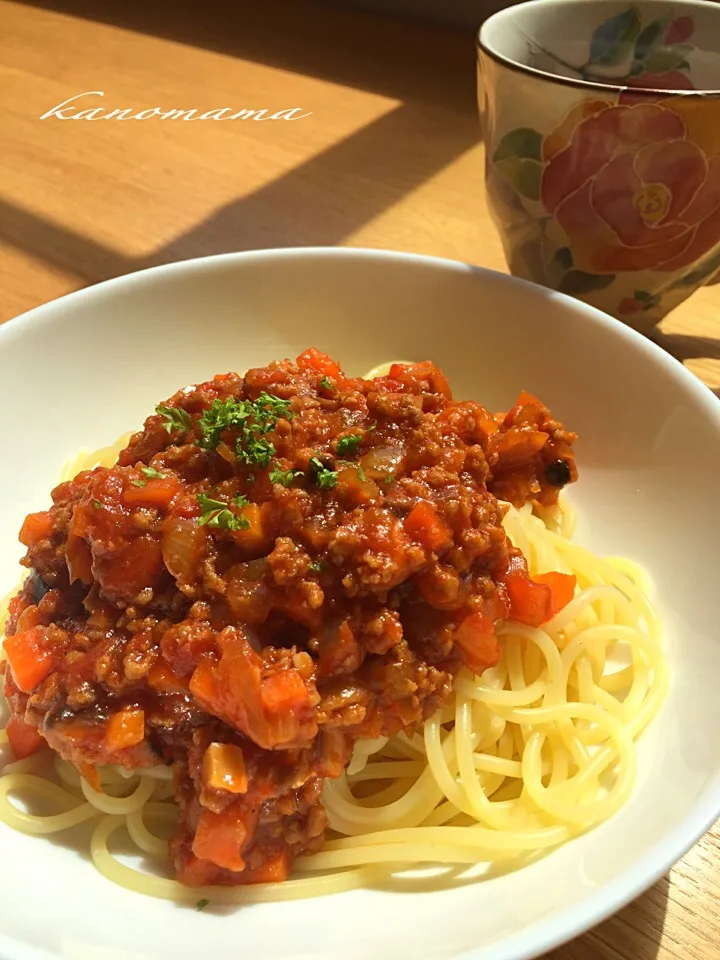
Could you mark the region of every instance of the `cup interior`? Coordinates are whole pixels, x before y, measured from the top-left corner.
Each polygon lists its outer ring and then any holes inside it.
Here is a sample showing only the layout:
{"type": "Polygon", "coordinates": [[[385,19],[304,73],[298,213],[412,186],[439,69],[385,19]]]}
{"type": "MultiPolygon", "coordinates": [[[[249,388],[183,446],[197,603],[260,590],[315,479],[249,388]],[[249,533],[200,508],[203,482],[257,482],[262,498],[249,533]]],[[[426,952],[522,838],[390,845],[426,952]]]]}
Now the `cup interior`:
{"type": "Polygon", "coordinates": [[[481,49],[490,56],[511,66],[583,84],[681,92],[700,91],[720,94],[720,5],[710,2],[674,2],[670,0],[650,0],[633,4],[623,0],[533,0],[506,9],[489,18],[480,30],[479,40],[481,49]]]}

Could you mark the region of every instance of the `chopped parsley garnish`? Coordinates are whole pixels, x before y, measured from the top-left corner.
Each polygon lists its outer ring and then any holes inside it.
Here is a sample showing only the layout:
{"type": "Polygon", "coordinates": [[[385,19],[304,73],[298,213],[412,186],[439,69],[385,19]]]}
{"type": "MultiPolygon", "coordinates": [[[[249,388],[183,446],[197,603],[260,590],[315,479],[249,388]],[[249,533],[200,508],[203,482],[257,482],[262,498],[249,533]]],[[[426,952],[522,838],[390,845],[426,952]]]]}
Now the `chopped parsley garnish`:
{"type": "Polygon", "coordinates": [[[333,392],[335,391],[335,387],[330,379],[325,374],[320,380],[320,386],[325,389],[333,392]]]}
{"type": "Polygon", "coordinates": [[[238,401],[231,398],[224,401],[215,398],[210,408],[204,411],[198,421],[202,435],[197,444],[205,449],[212,450],[216,448],[221,439],[221,434],[226,430],[233,428],[240,428],[251,414],[249,401],[238,401]]]}
{"type": "Polygon", "coordinates": [[[192,422],[190,414],[184,409],[177,407],[170,407],[163,405],[158,405],[155,412],[166,420],[163,426],[169,434],[176,430],[187,432],[192,428],[192,422]]]}
{"type": "Polygon", "coordinates": [[[131,479],[131,484],[136,487],[141,487],[139,488],[146,486],[147,482],[147,480],[143,479],[133,479],[132,481],[131,479]]]}
{"type": "MultiPolygon", "coordinates": [[[[233,531],[248,529],[250,524],[246,517],[239,516],[230,509],[230,504],[210,497],[202,493],[197,495],[197,500],[202,512],[199,521],[201,525],[233,531]]],[[[238,509],[246,505],[249,501],[243,496],[236,496],[231,503],[238,509]]]]}
{"type": "Polygon", "coordinates": [[[201,898],[203,899],[198,900],[196,906],[197,910],[201,912],[210,904],[210,900],[205,898],[201,898]]]}
{"type": "Polygon", "coordinates": [[[102,505],[100,501],[96,499],[94,500],[93,501],[93,507],[96,509],[101,509],[102,505]]]}
{"type": "Polygon", "coordinates": [[[302,470],[282,470],[277,464],[269,473],[269,478],[271,483],[274,484],[278,483],[286,487],[290,487],[295,479],[300,476],[302,476],[302,470]]]}
{"type": "Polygon", "coordinates": [[[272,418],[271,426],[274,426],[276,421],[281,418],[292,420],[296,415],[289,410],[291,401],[269,394],[265,391],[263,391],[253,405],[256,411],[256,417],[258,417],[257,411],[265,411],[260,417],[264,415],[267,418],[272,418]]]}
{"type": "Polygon", "coordinates": [[[141,468],[141,472],[147,477],[153,479],[157,479],[166,477],[166,475],[154,468],[150,466],[145,466],[141,468]]]}
{"type": "Polygon", "coordinates": [[[326,468],[316,456],[310,459],[309,463],[315,472],[315,478],[318,487],[322,489],[329,489],[335,487],[338,477],[337,472],[326,468]]]}
{"type": "Polygon", "coordinates": [[[391,484],[395,482],[395,477],[391,474],[383,479],[383,483],[388,486],[393,485],[391,484]]]}
{"type": "Polygon", "coordinates": [[[259,436],[253,427],[244,429],[244,437],[238,439],[236,451],[239,459],[248,464],[256,464],[263,468],[268,468],[275,453],[275,445],[264,436],[259,436]]]}
{"type": "Polygon", "coordinates": [[[337,454],[354,455],[357,451],[362,439],[362,435],[350,434],[340,438],[337,442],[337,454]]]}
{"type": "Polygon", "coordinates": [[[377,422],[373,422],[368,429],[368,434],[372,434],[376,431],[377,427],[377,422]]]}
{"type": "Polygon", "coordinates": [[[325,560],[320,559],[313,561],[310,565],[310,569],[315,572],[321,572],[327,568],[327,564],[325,560]]]}
{"type": "Polygon", "coordinates": [[[281,417],[290,420],[294,415],[289,410],[290,402],[263,391],[255,401],[229,399],[222,401],[216,399],[210,408],[203,413],[198,421],[202,435],[198,443],[203,449],[214,450],[220,442],[223,433],[228,430],[236,430],[238,434],[236,441],[236,454],[239,460],[249,465],[257,465],[264,468],[268,468],[275,453],[275,445],[264,436],[273,430],[281,417]]]}

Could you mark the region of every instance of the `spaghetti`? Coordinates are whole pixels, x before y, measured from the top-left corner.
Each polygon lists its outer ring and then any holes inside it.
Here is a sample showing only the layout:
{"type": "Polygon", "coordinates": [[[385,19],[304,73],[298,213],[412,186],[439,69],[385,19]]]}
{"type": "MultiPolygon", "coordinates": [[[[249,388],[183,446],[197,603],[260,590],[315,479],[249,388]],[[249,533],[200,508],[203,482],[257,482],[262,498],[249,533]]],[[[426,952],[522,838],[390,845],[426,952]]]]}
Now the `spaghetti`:
{"type": "MultiPolygon", "coordinates": [[[[668,690],[668,670],[662,653],[659,620],[649,600],[650,586],[646,572],[628,559],[598,557],[573,542],[574,512],[567,501],[555,507],[509,506],[503,522],[508,537],[526,559],[531,577],[555,571],[576,576],[577,590],[573,599],[541,628],[508,621],[498,631],[502,653],[498,664],[477,677],[465,666],[455,677],[452,694],[443,708],[413,733],[357,741],[346,769],[337,779],[326,778],[322,797],[330,828],[321,851],[295,860],[296,879],[236,887],[189,887],[166,876],[170,836],[179,816],[169,767],[146,767],[134,773],[111,765],[98,769],[102,792],[82,777],[74,765],[46,751],[6,764],[0,775],[0,820],[24,834],[48,835],[87,825],[92,862],[104,877],[133,891],[180,902],[244,903],[315,896],[372,884],[376,879],[434,866],[433,882],[439,882],[437,871],[470,867],[472,876],[518,866],[612,816],[628,800],[635,778],[635,741],[658,711],[668,690]]],[[[85,450],[64,465],[60,479],[69,481],[81,471],[114,464],[128,437],[94,454],[85,450]]],[[[368,373],[368,378],[386,375],[389,364],[368,373]]],[[[0,746],[8,744],[7,733],[0,726],[0,746]]],[[[0,627],[7,612],[0,608],[0,627]]]]}
{"type": "Polygon", "coordinates": [[[600,559],[567,537],[574,520],[568,504],[543,520],[527,508],[509,510],[505,521],[508,535],[526,554],[532,574],[552,569],[575,573],[580,589],[571,604],[541,629],[509,623],[502,629],[502,661],[478,678],[463,670],[456,679],[452,701],[416,734],[358,743],[347,771],[339,779],[326,781],[323,798],[333,833],[319,853],[297,861],[300,879],[236,888],[189,889],[178,882],[129,865],[111,853],[112,835],[125,830],[138,852],[164,870],[168,843],[151,829],[174,823],[177,814],[164,767],[129,777],[110,767],[102,771],[103,794],[95,791],[60,757],[42,776],[36,770],[48,761],[41,754],[6,766],[0,779],[0,820],[25,833],[47,836],[92,820],[91,855],[96,868],[109,880],[146,895],[187,902],[206,896],[215,902],[242,903],[322,895],[369,884],[382,872],[419,864],[521,863],[612,816],[630,796],[635,776],[635,741],[659,709],[667,692],[668,672],[661,648],[658,618],[648,598],[649,586],[645,571],[626,559],[600,559]],[[28,813],[16,804],[19,796],[47,801],[59,812],[41,816],[28,813]]]}

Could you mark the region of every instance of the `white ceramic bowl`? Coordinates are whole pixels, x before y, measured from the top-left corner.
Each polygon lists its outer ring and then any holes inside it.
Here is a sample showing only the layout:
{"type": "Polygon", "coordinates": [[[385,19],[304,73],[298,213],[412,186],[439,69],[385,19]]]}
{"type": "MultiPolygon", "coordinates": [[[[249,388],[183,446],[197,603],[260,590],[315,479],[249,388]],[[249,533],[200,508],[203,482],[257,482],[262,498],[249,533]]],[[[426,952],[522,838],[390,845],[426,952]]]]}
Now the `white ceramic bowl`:
{"type": "Polygon", "coordinates": [[[297,353],[310,344],[327,351],[357,375],[383,360],[432,358],[447,372],[455,392],[502,410],[523,387],[539,395],[582,436],[578,448],[581,477],[572,494],[582,514],[579,537],[595,551],[631,556],[651,570],[665,619],[673,685],[667,703],[641,742],[639,782],[631,800],[613,820],[518,872],[452,890],[406,893],[366,890],[323,899],[247,907],[218,916],[134,895],[103,880],[80,854],[60,841],[18,835],[0,824],[0,957],[6,960],[64,957],[74,960],[181,960],[237,954],[259,960],[355,960],[381,958],[516,960],[533,957],[592,926],[650,886],[706,831],[720,811],[720,718],[717,572],[720,568],[720,403],[690,374],[648,341],[586,305],[511,278],[449,261],[385,252],[335,249],[294,249],[231,255],[172,265],[117,279],[63,298],[0,327],[2,447],[0,474],[0,593],[17,579],[17,530],[26,511],[44,508],[64,457],[81,446],[100,447],[141,422],[156,403],[181,385],[297,353]]]}

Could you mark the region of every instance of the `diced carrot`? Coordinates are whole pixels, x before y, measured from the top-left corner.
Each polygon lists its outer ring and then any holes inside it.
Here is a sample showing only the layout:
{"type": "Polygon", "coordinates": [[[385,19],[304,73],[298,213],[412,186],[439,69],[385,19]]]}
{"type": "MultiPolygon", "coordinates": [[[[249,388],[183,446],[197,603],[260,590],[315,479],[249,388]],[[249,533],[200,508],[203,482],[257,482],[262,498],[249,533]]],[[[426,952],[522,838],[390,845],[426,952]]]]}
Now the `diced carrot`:
{"type": "Polygon", "coordinates": [[[269,544],[269,538],[263,511],[258,503],[248,503],[238,511],[239,516],[248,522],[248,526],[233,532],[232,536],[235,544],[248,554],[260,552],[269,544]]]}
{"type": "Polygon", "coordinates": [[[530,626],[538,626],[550,619],[551,601],[551,592],[548,585],[534,582],[529,576],[517,571],[506,576],[501,580],[505,585],[510,603],[510,615],[511,619],[530,626]]]}
{"type": "Polygon", "coordinates": [[[444,520],[439,516],[435,507],[427,501],[419,501],[404,520],[404,529],[412,538],[418,541],[429,550],[436,552],[449,546],[452,542],[452,534],[444,520]]]}
{"type": "Polygon", "coordinates": [[[107,749],[113,752],[134,746],[142,741],[145,735],[145,717],[143,709],[134,708],[125,708],[112,715],[107,725],[105,739],[107,749]]]}
{"type": "Polygon", "coordinates": [[[530,428],[524,428],[517,426],[512,426],[505,432],[494,435],[494,449],[503,459],[504,464],[511,462],[517,462],[532,458],[542,449],[549,439],[549,435],[544,432],[530,428]]]}
{"type": "Polygon", "coordinates": [[[339,364],[331,358],[314,347],[311,347],[298,356],[297,360],[297,364],[300,369],[312,371],[321,376],[326,376],[336,378],[342,378],[343,374],[339,364]]]}
{"type": "Polygon", "coordinates": [[[151,479],[141,486],[129,485],[123,493],[123,499],[128,506],[147,506],[165,510],[180,490],[180,483],[177,477],[173,475],[151,479]]]}
{"type": "Polygon", "coordinates": [[[212,710],[215,708],[215,702],[218,694],[214,666],[209,660],[206,659],[201,661],[195,669],[190,679],[189,688],[191,694],[204,706],[212,710]]]}
{"type": "Polygon", "coordinates": [[[533,395],[523,390],[520,394],[516,403],[507,413],[502,421],[502,425],[507,428],[513,426],[518,427],[523,425],[528,426],[539,426],[542,420],[545,408],[541,401],[533,395]]]}
{"type": "Polygon", "coordinates": [[[499,662],[501,650],[499,640],[495,634],[493,620],[478,611],[465,617],[460,623],[456,631],[454,639],[463,662],[474,674],[479,675],[499,662]]]}
{"type": "Polygon", "coordinates": [[[188,685],[188,679],[178,676],[164,659],[158,658],[151,668],[147,676],[147,681],[150,687],[157,692],[165,693],[168,692],[177,692],[187,689],[188,685]]]}
{"type": "Polygon", "coordinates": [[[202,779],[207,786],[216,790],[221,790],[236,794],[246,793],[248,789],[248,778],[245,766],[242,748],[234,744],[213,742],[207,748],[203,756],[202,767],[202,779]]]}
{"type": "Polygon", "coordinates": [[[518,398],[517,403],[518,406],[534,406],[543,409],[544,407],[543,403],[535,396],[527,391],[522,390],[518,398]]]}
{"type": "Polygon", "coordinates": [[[92,552],[86,541],[73,532],[68,532],[66,547],[66,560],[71,582],[79,580],[83,583],[88,585],[93,582],[92,563],[92,552]]]}
{"type": "Polygon", "coordinates": [[[251,870],[246,869],[242,877],[243,883],[251,884],[262,883],[275,883],[285,881],[289,874],[288,854],[284,851],[270,852],[263,864],[251,870]]]}
{"type": "Polygon", "coordinates": [[[16,760],[20,760],[30,756],[46,745],[46,740],[39,732],[36,727],[29,724],[16,715],[11,715],[5,727],[11,749],[16,760]]]}
{"type": "Polygon", "coordinates": [[[4,649],[17,687],[24,693],[30,693],[49,675],[53,668],[53,650],[48,640],[47,631],[44,627],[37,626],[5,638],[4,649]]]}
{"type": "Polygon", "coordinates": [[[304,709],[309,706],[309,692],[298,671],[290,669],[273,674],[262,681],[261,688],[261,697],[263,706],[269,713],[280,715],[304,709]]]}
{"type": "Polygon", "coordinates": [[[119,594],[125,596],[133,597],[146,587],[155,585],[163,569],[163,561],[160,541],[148,536],[141,536],[127,545],[111,560],[102,563],[98,579],[106,595],[119,594]]]}
{"type": "Polygon", "coordinates": [[[510,603],[510,617],[519,622],[532,626],[539,626],[549,620],[567,605],[573,599],[576,583],[576,576],[555,572],[541,574],[534,578],[530,578],[523,558],[517,556],[511,559],[509,570],[498,578],[498,582],[505,585],[510,603]]]}
{"type": "Polygon", "coordinates": [[[242,871],[245,865],[242,853],[254,831],[259,815],[259,808],[255,811],[244,808],[235,803],[219,813],[203,808],[200,814],[192,846],[193,853],[197,858],[209,860],[219,866],[229,870],[242,871]]]}
{"type": "Polygon", "coordinates": [[[563,609],[573,598],[577,581],[576,576],[553,571],[548,573],[538,575],[533,578],[535,582],[545,585],[550,588],[550,619],[563,609]]]}
{"type": "Polygon", "coordinates": [[[44,511],[28,514],[25,519],[20,530],[18,539],[25,546],[30,547],[48,538],[52,531],[52,519],[49,511],[44,511]]]}
{"type": "Polygon", "coordinates": [[[95,765],[87,763],[81,763],[78,767],[79,771],[82,776],[96,793],[103,793],[102,786],[98,770],[95,765]]]}

